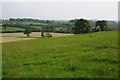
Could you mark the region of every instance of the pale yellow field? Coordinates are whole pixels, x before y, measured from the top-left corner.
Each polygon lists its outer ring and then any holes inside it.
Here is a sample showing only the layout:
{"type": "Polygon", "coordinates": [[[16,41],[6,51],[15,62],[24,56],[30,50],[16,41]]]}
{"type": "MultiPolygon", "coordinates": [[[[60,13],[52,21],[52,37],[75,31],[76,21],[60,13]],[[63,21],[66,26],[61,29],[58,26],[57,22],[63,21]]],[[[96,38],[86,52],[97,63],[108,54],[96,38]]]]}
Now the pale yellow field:
{"type": "MultiPolygon", "coordinates": [[[[33,39],[41,37],[40,35],[42,34],[39,32],[32,32],[30,38],[27,38],[26,35],[25,35],[22,33],[4,33],[0,34],[1,38],[0,36],[0,43],[9,42],[15,41],[26,40],[33,39]]],[[[72,34],[57,33],[51,33],[53,37],[58,37],[63,36],[74,35],[72,34]]]]}

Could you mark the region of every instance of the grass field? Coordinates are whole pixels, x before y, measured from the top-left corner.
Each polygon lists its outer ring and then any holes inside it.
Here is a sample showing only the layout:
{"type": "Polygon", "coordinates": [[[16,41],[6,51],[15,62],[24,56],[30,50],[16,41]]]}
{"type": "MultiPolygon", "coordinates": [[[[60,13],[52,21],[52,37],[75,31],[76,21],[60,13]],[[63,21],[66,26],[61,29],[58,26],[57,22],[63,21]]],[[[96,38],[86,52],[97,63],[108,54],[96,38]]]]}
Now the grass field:
{"type": "Polygon", "coordinates": [[[21,28],[10,27],[8,27],[5,29],[2,27],[0,27],[0,32],[16,32],[20,31],[18,32],[22,31],[21,32],[25,30],[21,28]]]}
{"type": "Polygon", "coordinates": [[[42,30],[42,26],[31,26],[31,28],[33,28],[37,30],[42,30]]]}
{"type": "Polygon", "coordinates": [[[107,32],[100,32],[87,34],[68,36],[59,37],[47,38],[42,38],[30,40],[12,42],[4,43],[2,43],[2,49],[3,55],[2,53],[3,65],[3,70],[2,74],[3,78],[118,78],[118,32],[116,31],[109,31],[107,32]]]}

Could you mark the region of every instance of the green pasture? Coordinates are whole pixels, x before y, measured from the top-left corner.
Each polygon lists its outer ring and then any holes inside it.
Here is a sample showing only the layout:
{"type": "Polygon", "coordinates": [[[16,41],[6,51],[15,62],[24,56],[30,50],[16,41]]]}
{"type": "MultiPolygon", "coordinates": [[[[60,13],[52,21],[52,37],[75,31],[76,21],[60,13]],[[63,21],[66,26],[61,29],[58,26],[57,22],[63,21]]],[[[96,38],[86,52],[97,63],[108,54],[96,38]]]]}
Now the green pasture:
{"type": "Polygon", "coordinates": [[[30,40],[12,42],[2,43],[2,69],[2,74],[3,78],[118,78],[118,32],[116,31],[107,31],[105,32],[98,32],[94,33],[84,34],[69,36],[58,37],[48,38],[42,38],[30,40]]]}
{"type": "Polygon", "coordinates": [[[6,27],[6,29],[2,27],[0,27],[0,32],[7,32],[5,33],[10,32],[21,32],[25,30],[23,28],[11,27],[6,27]]]}

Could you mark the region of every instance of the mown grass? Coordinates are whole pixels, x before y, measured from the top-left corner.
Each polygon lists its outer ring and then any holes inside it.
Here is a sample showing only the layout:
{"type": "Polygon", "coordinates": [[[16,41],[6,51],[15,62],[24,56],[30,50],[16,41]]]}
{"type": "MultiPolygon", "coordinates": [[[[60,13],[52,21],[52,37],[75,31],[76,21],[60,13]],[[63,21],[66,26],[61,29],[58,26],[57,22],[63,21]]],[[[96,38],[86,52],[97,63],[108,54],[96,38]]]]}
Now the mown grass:
{"type": "Polygon", "coordinates": [[[4,43],[2,45],[3,52],[2,56],[3,62],[3,70],[2,74],[3,78],[117,78],[118,76],[118,35],[117,31],[111,31],[107,32],[99,32],[95,33],[85,34],[70,36],[59,37],[51,38],[45,38],[23,41],[12,42],[4,43]]]}

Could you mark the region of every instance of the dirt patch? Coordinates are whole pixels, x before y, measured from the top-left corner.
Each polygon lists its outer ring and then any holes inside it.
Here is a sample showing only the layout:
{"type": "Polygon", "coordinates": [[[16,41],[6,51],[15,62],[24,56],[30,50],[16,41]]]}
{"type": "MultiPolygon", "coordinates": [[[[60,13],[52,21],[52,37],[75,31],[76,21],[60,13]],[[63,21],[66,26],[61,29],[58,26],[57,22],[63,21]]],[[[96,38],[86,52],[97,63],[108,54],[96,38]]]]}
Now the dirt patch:
{"type": "MultiPolygon", "coordinates": [[[[36,39],[34,38],[25,38],[13,37],[2,37],[2,43],[7,42],[11,42],[16,41],[25,40],[36,39]]],[[[1,42],[0,41],[0,43],[1,43],[1,42]]]]}

